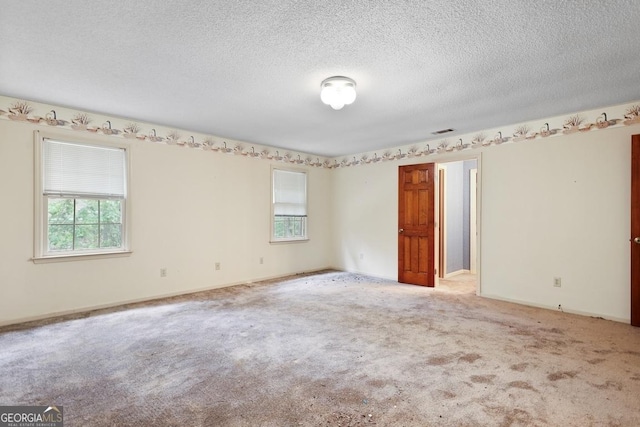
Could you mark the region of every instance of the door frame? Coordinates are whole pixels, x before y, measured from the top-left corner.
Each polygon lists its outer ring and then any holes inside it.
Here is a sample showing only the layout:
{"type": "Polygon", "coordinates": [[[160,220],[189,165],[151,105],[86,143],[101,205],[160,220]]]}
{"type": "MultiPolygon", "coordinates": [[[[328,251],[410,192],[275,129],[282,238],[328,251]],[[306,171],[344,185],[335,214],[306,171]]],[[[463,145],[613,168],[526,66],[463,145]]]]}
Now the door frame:
{"type": "Polygon", "coordinates": [[[633,240],[640,235],[640,134],[635,134],[631,136],[631,168],[630,223],[630,309],[630,324],[633,326],[640,326],[640,246],[633,240]]]}
{"type": "MultiPolygon", "coordinates": [[[[445,198],[446,192],[446,168],[441,165],[443,164],[436,164],[437,176],[436,194],[437,206],[436,227],[438,243],[436,252],[437,266],[438,270],[436,275],[438,280],[446,277],[446,255],[447,251],[446,244],[446,202],[445,198]]],[[[439,284],[436,280],[436,286],[439,284]]]]}
{"type": "MultiPolygon", "coordinates": [[[[477,163],[476,168],[477,179],[476,186],[476,243],[475,247],[476,251],[476,295],[480,296],[482,293],[482,276],[481,272],[482,268],[481,255],[482,228],[481,226],[482,222],[481,218],[482,214],[482,153],[452,153],[443,155],[436,163],[436,170],[439,171],[441,164],[470,160],[476,160],[477,163]]],[[[439,220],[440,192],[440,184],[439,179],[435,186],[434,218],[438,218],[434,235],[434,256],[435,268],[439,268],[440,262],[439,256],[440,240],[440,229],[441,225],[439,220]]],[[[435,276],[435,287],[439,285],[440,276],[439,271],[435,276]]],[[[435,173],[434,176],[439,177],[439,173],[435,173]]]]}
{"type": "Polygon", "coordinates": [[[476,168],[470,170],[469,182],[470,194],[470,218],[469,222],[470,226],[469,234],[470,242],[470,272],[475,274],[477,271],[477,252],[478,248],[477,241],[477,182],[478,170],[476,168]]]}

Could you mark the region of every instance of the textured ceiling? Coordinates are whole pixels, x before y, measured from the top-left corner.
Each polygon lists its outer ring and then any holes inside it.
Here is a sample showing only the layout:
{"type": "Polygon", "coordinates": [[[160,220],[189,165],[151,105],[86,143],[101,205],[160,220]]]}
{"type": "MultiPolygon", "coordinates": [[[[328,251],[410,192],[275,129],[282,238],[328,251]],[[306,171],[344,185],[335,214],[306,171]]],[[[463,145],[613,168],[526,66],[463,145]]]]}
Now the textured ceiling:
{"type": "Polygon", "coordinates": [[[0,94],[155,123],[249,142],[334,157],[433,139],[432,131],[453,127],[458,134],[640,99],[640,43],[637,36],[640,17],[639,0],[567,0],[539,1],[503,0],[307,1],[117,0],[108,2],[89,0],[0,0],[0,94]],[[332,75],[345,75],[357,80],[358,97],[354,104],[336,112],[319,101],[320,81],[332,75]]]}

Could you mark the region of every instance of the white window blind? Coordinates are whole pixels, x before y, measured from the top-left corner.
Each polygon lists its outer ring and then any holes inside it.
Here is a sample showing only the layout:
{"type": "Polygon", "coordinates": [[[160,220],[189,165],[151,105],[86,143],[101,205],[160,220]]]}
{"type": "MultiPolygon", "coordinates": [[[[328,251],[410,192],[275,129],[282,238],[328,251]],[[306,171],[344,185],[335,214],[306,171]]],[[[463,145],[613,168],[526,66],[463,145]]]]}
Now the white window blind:
{"type": "Polygon", "coordinates": [[[306,206],[307,202],[306,181],[306,173],[281,170],[273,170],[273,194],[274,216],[307,216],[307,211],[306,206]]]}
{"type": "Polygon", "coordinates": [[[100,147],[56,141],[49,139],[43,139],[43,195],[86,195],[108,197],[124,198],[126,185],[125,178],[126,163],[125,150],[120,148],[100,147]]]}

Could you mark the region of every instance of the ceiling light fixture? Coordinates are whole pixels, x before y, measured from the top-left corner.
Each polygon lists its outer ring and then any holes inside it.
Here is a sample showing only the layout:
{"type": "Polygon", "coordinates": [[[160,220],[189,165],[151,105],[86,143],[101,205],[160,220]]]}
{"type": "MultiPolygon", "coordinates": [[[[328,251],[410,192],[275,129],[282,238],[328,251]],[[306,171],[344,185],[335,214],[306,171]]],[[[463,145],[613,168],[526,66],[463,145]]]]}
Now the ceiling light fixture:
{"type": "Polygon", "coordinates": [[[321,84],[321,99],[323,103],[331,106],[335,110],[340,110],[346,105],[352,104],[356,98],[356,84],[354,80],[347,77],[337,76],[336,76],[325,79],[321,84]]]}

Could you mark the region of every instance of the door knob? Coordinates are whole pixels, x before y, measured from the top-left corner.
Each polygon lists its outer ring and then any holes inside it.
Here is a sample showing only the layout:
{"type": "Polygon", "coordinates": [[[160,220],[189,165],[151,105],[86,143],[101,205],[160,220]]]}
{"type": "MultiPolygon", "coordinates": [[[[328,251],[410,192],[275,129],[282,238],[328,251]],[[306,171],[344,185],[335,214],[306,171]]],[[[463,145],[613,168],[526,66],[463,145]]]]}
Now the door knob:
{"type": "MultiPolygon", "coordinates": [[[[402,229],[401,227],[398,232],[401,233],[405,232],[404,231],[403,227],[402,229]]],[[[635,243],[640,243],[640,238],[636,238],[638,239],[638,242],[635,243]]]]}
{"type": "Polygon", "coordinates": [[[633,240],[634,243],[639,244],[640,244],[640,237],[635,237],[633,240]]]}

